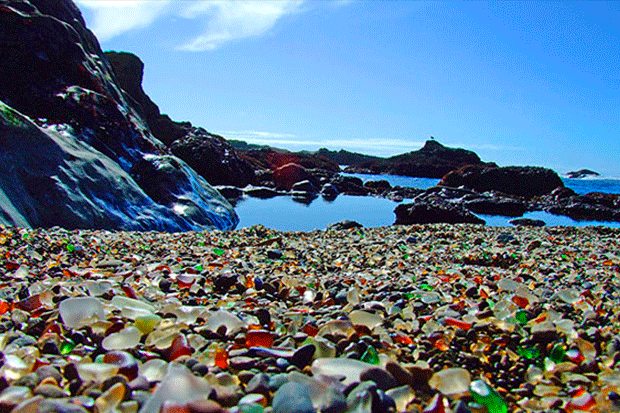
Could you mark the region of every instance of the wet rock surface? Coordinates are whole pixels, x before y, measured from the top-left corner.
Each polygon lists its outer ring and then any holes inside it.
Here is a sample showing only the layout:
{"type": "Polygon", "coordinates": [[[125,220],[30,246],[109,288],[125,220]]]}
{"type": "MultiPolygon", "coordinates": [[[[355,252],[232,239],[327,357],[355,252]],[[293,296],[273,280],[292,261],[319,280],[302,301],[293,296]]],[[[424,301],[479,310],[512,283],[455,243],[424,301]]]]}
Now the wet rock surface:
{"type": "Polygon", "coordinates": [[[0,352],[0,406],[7,411],[235,412],[302,411],[351,412],[424,411],[480,411],[482,405],[490,412],[523,411],[615,411],[620,379],[618,308],[619,230],[608,228],[513,227],[509,228],[441,224],[366,228],[333,229],[309,232],[276,232],[260,226],[232,232],[143,233],[133,232],[0,229],[0,352]]]}
{"type": "Polygon", "coordinates": [[[235,212],[222,196],[182,161],[172,156],[165,146],[152,135],[136,102],[123,93],[96,39],[87,28],[77,7],[70,1],[36,1],[17,0],[0,2],[0,55],[4,56],[0,70],[0,134],[4,142],[0,151],[1,222],[14,225],[41,227],[94,228],[177,231],[210,228],[231,229],[239,221],[235,212]],[[150,165],[157,165],[166,184],[165,188],[139,174],[150,165]]]}

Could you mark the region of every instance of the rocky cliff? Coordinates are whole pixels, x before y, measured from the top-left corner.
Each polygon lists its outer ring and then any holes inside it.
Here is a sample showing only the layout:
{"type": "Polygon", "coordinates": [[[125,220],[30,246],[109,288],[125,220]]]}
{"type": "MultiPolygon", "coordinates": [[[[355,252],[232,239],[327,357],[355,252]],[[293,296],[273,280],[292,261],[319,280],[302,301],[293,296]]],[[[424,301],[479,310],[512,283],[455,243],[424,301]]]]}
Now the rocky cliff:
{"type": "Polygon", "coordinates": [[[184,162],[173,155],[151,132],[147,120],[153,110],[146,102],[128,98],[122,91],[119,82],[93,34],[87,29],[80,12],[70,0],[0,0],[0,143],[0,179],[1,223],[37,227],[95,228],[178,231],[211,228],[229,229],[235,226],[238,219],[230,204],[213,188],[184,162]]]}
{"type": "Polygon", "coordinates": [[[407,153],[388,158],[372,159],[360,162],[347,168],[346,172],[360,173],[397,175],[415,177],[440,178],[452,170],[457,169],[466,165],[479,165],[484,164],[475,152],[459,148],[452,148],[446,147],[434,140],[428,140],[420,150],[407,153]]]}

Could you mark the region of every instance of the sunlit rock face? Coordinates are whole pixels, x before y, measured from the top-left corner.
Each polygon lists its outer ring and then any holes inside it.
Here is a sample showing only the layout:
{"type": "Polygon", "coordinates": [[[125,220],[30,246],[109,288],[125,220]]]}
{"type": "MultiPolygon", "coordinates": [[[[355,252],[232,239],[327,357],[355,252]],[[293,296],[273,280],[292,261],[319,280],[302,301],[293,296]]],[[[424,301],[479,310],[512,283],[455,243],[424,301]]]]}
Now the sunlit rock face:
{"type": "Polygon", "coordinates": [[[0,73],[0,223],[36,227],[96,228],[138,230],[182,231],[212,228],[229,229],[237,225],[238,218],[228,202],[185,163],[171,154],[163,144],[153,137],[141,115],[124,97],[96,39],[86,27],[79,11],[70,0],[47,1],[0,0],[0,54],[3,58],[0,73]]]}

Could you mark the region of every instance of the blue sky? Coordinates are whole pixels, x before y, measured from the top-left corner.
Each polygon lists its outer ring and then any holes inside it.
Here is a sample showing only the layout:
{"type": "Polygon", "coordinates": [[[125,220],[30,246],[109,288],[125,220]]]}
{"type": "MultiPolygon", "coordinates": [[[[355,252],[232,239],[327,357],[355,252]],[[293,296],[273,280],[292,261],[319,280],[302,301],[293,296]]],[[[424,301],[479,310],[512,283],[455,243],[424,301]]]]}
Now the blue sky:
{"type": "Polygon", "coordinates": [[[81,0],[76,2],[105,50],[130,51],[145,61],[144,89],[166,114],[179,121],[186,120],[226,137],[298,150],[325,147],[386,156],[419,149],[431,134],[442,143],[474,150],[483,160],[505,165],[533,165],[550,167],[561,173],[586,167],[610,176],[620,177],[620,17],[620,1],[427,2],[417,1],[277,1],[81,0]]]}

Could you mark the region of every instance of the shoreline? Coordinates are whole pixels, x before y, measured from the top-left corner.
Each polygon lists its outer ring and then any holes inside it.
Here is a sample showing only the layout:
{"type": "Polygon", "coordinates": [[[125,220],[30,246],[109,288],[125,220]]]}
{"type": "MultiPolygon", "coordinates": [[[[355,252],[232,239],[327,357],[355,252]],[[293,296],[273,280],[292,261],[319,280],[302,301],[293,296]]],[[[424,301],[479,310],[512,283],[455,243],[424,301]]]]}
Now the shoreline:
{"type": "Polygon", "coordinates": [[[4,359],[0,391],[21,396],[0,398],[3,407],[59,404],[87,410],[89,402],[102,408],[115,403],[119,411],[160,411],[161,398],[175,398],[177,405],[211,396],[214,411],[244,411],[243,403],[257,402],[270,411],[292,384],[309,391],[308,401],[317,410],[328,408],[346,412],[371,399],[387,409],[394,402],[399,411],[420,411],[433,403],[448,403],[454,411],[460,402],[472,403],[469,383],[483,378],[512,410],[574,409],[595,403],[599,411],[611,407],[610,392],[620,392],[620,345],[617,303],[620,299],[619,229],[604,227],[499,227],[437,224],[302,232],[280,232],[257,226],[231,231],[172,233],[0,228],[0,266],[2,273],[0,293],[0,323],[4,334],[0,346],[4,359]],[[97,308],[92,317],[71,322],[60,304],[83,296],[97,308]],[[181,394],[170,382],[192,382],[190,394],[181,394]],[[345,374],[344,385],[324,377],[345,374]],[[330,387],[331,399],[312,393],[330,387]],[[352,382],[375,380],[374,386],[352,382]],[[123,355],[106,359],[106,354],[116,352],[123,355]]]}

